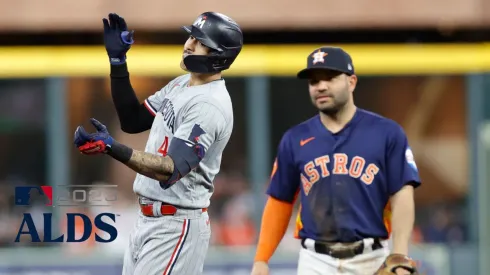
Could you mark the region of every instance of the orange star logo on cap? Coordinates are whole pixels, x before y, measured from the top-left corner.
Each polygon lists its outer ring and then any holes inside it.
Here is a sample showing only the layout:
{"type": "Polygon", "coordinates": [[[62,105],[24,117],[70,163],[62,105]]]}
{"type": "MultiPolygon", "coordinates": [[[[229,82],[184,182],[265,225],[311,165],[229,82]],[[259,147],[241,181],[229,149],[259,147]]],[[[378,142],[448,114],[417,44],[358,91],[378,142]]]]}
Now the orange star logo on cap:
{"type": "Polygon", "coordinates": [[[319,62],[324,63],[324,57],[328,55],[327,53],[323,52],[320,49],[312,55],[313,59],[313,62],[311,63],[315,64],[319,62]]]}

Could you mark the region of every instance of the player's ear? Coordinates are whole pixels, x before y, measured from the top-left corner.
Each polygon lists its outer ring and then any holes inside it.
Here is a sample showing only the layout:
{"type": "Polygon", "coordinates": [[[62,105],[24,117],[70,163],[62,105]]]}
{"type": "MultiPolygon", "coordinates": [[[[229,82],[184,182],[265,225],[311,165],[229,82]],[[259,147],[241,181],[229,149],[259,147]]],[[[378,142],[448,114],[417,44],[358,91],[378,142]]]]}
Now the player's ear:
{"type": "Polygon", "coordinates": [[[353,92],[357,84],[358,79],[356,75],[350,75],[352,76],[348,76],[348,80],[349,88],[350,92],[353,92]]]}

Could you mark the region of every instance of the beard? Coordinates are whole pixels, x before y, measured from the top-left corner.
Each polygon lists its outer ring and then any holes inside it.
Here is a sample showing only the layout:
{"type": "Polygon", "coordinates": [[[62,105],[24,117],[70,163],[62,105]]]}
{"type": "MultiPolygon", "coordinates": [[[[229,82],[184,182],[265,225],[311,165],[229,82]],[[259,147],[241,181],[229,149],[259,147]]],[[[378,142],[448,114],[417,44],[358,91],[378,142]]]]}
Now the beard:
{"type": "Polygon", "coordinates": [[[331,99],[331,103],[327,104],[319,104],[315,102],[317,100],[313,99],[311,100],[313,100],[313,104],[318,110],[326,115],[331,116],[335,116],[338,112],[342,110],[347,103],[348,101],[348,96],[343,96],[340,98],[333,98],[331,99]]]}
{"type": "Polygon", "coordinates": [[[335,116],[339,111],[343,109],[343,108],[346,104],[346,102],[341,103],[335,104],[334,105],[326,107],[319,107],[318,110],[326,115],[331,116],[335,116]]]}

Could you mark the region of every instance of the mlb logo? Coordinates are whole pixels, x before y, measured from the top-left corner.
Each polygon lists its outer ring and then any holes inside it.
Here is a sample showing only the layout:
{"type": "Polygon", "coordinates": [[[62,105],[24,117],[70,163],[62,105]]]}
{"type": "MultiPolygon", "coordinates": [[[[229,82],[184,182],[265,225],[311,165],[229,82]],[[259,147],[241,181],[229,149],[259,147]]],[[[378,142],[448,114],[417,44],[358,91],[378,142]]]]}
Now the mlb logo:
{"type": "Polygon", "coordinates": [[[52,186],[19,186],[15,188],[15,205],[24,206],[28,206],[32,204],[35,196],[44,197],[46,206],[52,206],[53,202],[53,191],[52,186]]]}

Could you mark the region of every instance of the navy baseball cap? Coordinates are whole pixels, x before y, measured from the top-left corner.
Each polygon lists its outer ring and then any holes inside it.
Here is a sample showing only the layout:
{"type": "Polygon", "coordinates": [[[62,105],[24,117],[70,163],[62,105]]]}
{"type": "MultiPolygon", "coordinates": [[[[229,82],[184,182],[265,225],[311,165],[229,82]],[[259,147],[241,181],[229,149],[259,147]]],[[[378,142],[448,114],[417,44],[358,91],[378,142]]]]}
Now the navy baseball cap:
{"type": "Polygon", "coordinates": [[[312,71],[320,69],[321,70],[330,70],[339,72],[344,73],[348,75],[354,75],[354,68],[353,64],[352,59],[349,54],[342,49],[338,47],[329,47],[325,46],[315,50],[308,56],[307,61],[307,67],[299,72],[298,71],[297,77],[301,79],[308,79],[312,71]]]}

